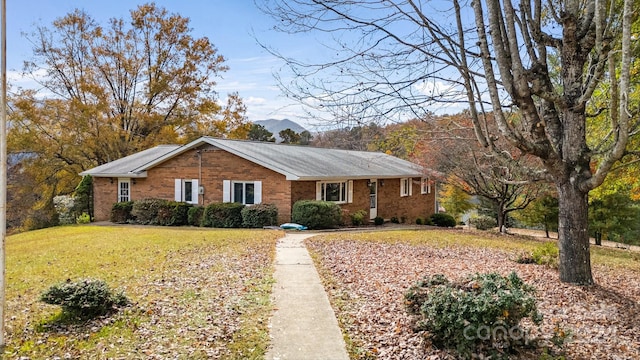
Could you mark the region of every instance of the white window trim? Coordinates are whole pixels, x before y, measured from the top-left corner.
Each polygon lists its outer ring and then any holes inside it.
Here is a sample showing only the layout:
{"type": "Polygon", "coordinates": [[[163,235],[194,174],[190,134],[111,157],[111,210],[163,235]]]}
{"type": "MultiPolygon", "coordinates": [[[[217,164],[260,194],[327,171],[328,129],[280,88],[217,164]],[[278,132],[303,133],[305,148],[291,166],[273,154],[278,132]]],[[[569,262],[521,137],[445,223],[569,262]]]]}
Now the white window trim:
{"type": "Polygon", "coordinates": [[[430,194],[432,191],[431,186],[431,182],[430,178],[424,177],[421,180],[421,194],[430,194]]]}
{"type": "Polygon", "coordinates": [[[199,204],[199,183],[198,179],[174,179],[174,193],[175,195],[174,200],[178,202],[183,202],[191,204],[199,204]],[[189,202],[184,198],[184,194],[186,194],[185,187],[185,182],[191,182],[192,186],[192,198],[189,202]]]}
{"type": "MultiPolygon", "coordinates": [[[[337,183],[341,185],[341,189],[344,185],[346,188],[345,194],[346,198],[339,201],[332,201],[335,203],[340,204],[353,203],[353,180],[336,180],[334,181],[316,181],[316,200],[323,201],[328,201],[322,198],[322,187],[328,184],[333,184],[337,183]]],[[[342,194],[342,191],[339,192],[342,194]]]]}
{"type": "Polygon", "coordinates": [[[412,196],[412,178],[401,178],[400,181],[400,196],[403,197],[412,196]],[[408,190],[407,188],[408,185],[408,190]]]}
{"type": "MultiPolygon", "coordinates": [[[[234,194],[233,190],[234,184],[240,183],[245,184],[254,184],[254,204],[244,204],[249,206],[258,204],[262,203],[262,181],[227,180],[223,180],[223,202],[234,202],[234,194]]],[[[243,199],[243,203],[247,200],[243,199]]]]}
{"type": "Polygon", "coordinates": [[[131,179],[129,178],[118,178],[118,183],[117,198],[118,202],[126,202],[131,201],[131,179]],[[127,184],[128,193],[126,197],[126,200],[123,200],[121,191],[122,189],[121,187],[123,183],[127,184]]]}

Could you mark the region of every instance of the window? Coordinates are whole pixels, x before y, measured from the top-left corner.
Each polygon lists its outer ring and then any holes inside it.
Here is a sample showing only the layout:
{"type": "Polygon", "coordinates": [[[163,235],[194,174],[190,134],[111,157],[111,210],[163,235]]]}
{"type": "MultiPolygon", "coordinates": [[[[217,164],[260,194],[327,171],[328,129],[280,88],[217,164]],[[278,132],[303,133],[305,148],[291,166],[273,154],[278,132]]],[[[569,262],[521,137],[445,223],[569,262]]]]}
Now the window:
{"type": "Polygon", "coordinates": [[[400,196],[402,197],[411,196],[412,194],[412,179],[410,178],[404,178],[400,179],[400,196]]]}
{"type": "Polygon", "coordinates": [[[351,181],[345,181],[343,182],[316,182],[316,200],[329,201],[340,203],[352,203],[353,192],[352,188],[354,183],[351,181]]]}
{"type": "Polygon", "coordinates": [[[130,184],[131,184],[129,177],[125,179],[118,179],[118,202],[127,202],[131,200],[131,188],[130,184]]]}
{"type": "Polygon", "coordinates": [[[198,204],[198,197],[199,187],[197,179],[175,179],[175,201],[188,203],[191,204],[198,204]]]}
{"type": "Polygon", "coordinates": [[[234,202],[246,205],[260,204],[262,201],[262,181],[241,181],[223,180],[223,202],[234,202]]]}
{"type": "Polygon", "coordinates": [[[234,202],[243,204],[247,205],[251,205],[255,203],[255,186],[253,182],[233,182],[233,195],[231,201],[234,202]]]}
{"type": "Polygon", "coordinates": [[[424,176],[421,180],[421,193],[424,194],[430,194],[431,192],[431,180],[428,178],[424,178],[424,176]]]}

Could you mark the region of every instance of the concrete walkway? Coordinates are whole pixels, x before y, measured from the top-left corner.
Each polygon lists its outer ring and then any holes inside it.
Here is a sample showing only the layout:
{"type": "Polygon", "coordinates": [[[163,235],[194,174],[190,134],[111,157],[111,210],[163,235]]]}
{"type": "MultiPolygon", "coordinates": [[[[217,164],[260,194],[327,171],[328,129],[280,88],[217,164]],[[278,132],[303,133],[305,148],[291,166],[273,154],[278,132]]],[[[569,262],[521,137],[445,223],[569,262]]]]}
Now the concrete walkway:
{"type": "Polygon", "coordinates": [[[316,359],[333,360],[349,359],[343,338],[334,313],[311,258],[302,241],[315,234],[289,233],[277,243],[273,296],[275,311],[270,323],[272,343],[266,355],[266,359],[279,360],[301,359],[310,360],[316,359]]]}

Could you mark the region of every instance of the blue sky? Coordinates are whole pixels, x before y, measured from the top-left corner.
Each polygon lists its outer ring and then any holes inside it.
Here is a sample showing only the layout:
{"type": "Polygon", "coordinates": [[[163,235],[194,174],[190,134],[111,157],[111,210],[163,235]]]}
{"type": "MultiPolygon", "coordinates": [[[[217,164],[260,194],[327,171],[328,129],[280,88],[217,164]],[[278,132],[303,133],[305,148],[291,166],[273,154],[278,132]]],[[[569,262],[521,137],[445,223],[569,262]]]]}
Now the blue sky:
{"type": "MultiPolygon", "coordinates": [[[[305,37],[293,37],[270,30],[274,20],[261,12],[254,4],[252,0],[219,0],[215,1],[167,0],[156,0],[156,4],[168,10],[190,18],[194,36],[206,36],[215,44],[221,54],[226,57],[230,70],[222,74],[223,79],[218,79],[218,91],[223,99],[228,92],[237,91],[247,104],[249,121],[270,118],[298,120],[299,108],[283,97],[272,74],[282,67],[284,63],[266,52],[256,41],[253,34],[263,43],[267,44],[290,56],[304,57],[317,56],[320,49],[310,34],[305,37]]],[[[32,58],[32,46],[22,34],[32,32],[38,24],[49,26],[57,18],[61,17],[77,8],[84,10],[101,24],[106,24],[109,18],[128,18],[130,10],[147,1],[103,0],[82,1],[78,0],[26,0],[20,1],[8,0],[7,5],[7,68],[9,72],[9,82],[28,87],[28,83],[20,82],[15,71],[19,72],[22,68],[23,61],[32,58]]]]}

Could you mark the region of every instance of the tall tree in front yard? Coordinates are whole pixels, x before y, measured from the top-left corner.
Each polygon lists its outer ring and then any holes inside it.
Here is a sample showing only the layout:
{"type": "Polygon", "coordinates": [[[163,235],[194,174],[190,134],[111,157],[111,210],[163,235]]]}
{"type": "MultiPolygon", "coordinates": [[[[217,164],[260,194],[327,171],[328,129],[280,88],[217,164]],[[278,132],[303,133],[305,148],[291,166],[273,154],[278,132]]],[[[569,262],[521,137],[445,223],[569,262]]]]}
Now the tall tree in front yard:
{"type": "Polygon", "coordinates": [[[249,129],[242,100],[237,94],[229,94],[226,103],[220,104],[215,88],[215,78],[227,69],[224,58],[207,37],[193,37],[188,18],[170,13],[152,3],[139,6],[130,12],[130,18],[111,19],[108,24],[99,24],[86,12],[78,10],[54,21],[50,27],[40,25],[27,37],[33,45],[33,59],[24,63],[24,73],[39,83],[40,90],[19,89],[11,96],[10,129],[8,147],[25,169],[31,168],[39,174],[34,192],[52,200],[53,196],[72,192],[80,179],[79,172],[161,143],[181,143],[202,135],[246,137],[249,129]]]}
{"type": "Polygon", "coordinates": [[[549,180],[554,182],[559,197],[560,279],[565,283],[592,284],[588,229],[588,193],[601,184],[616,162],[637,154],[629,148],[629,138],[638,134],[638,118],[629,105],[630,67],[635,58],[631,50],[631,26],[634,21],[633,1],[563,0],[544,2],[540,0],[490,0],[466,2],[454,1],[387,0],[327,1],[305,0],[272,0],[264,3],[265,10],[278,19],[277,29],[293,34],[308,31],[326,34],[334,51],[331,60],[312,64],[298,59],[287,59],[292,71],[301,81],[283,88],[305,104],[323,109],[361,105],[360,122],[369,114],[377,116],[423,118],[440,104],[452,105],[466,102],[479,143],[496,156],[509,160],[516,156],[508,149],[513,146],[521,153],[540,158],[549,180]],[[604,136],[598,137],[600,147],[587,142],[587,108],[597,90],[608,100],[604,136]]]}

